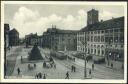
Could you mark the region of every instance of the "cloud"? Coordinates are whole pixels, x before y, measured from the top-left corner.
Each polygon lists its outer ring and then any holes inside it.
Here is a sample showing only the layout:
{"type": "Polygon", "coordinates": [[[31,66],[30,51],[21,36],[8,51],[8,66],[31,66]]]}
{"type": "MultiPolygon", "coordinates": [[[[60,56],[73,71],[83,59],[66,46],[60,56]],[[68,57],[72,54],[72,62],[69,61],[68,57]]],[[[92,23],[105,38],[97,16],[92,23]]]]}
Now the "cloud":
{"type": "MultiPolygon", "coordinates": [[[[20,37],[23,37],[28,34],[33,33],[37,33],[41,35],[47,30],[47,28],[51,27],[52,25],[56,25],[57,27],[57,28],[69,30],[79,30],[85,26],[86,26],[87,20],[87,14],[85,10],[83,9],[78,10],[76,14],[77,15],[68,14],[64,17],[65,16],[60,16],[56,14],[54,14],[54,13],[44,17],[45,16],[40,15],[39,11],[35,11],[25,7],[20,7],[16,13],[15,13],[13,18],[11,22],[12,26],[16,28],[19,32],[20,33],[20,37]]],[[[99,12],[99,19],[108,20],[106,19],[110,19],[114,16],[115,17],[121,16],[117,13],[111,12],[107,10],[103,10],[105,11],[99,12]]]]}
{"type": "Polygon", "coordinates": [[[115,17],[115,18],[120,16],[120,14],[111,12],[106,10],[104,10],[104,11],[99,13],[99,19],[102,19],[107,20],[113,18],[111,17],[115,17]]]}
{"type": "Polygon", "coordinates": [[[29,9],[25,7],[20,7],[18,11],[15,14],[13,18],[12,23],[13,27],[14,27],[19,31],[20,35],[20,37],[23,37],[28,34],[33,33],[43,34],[43,32],[47,30],[48,27],[51,27],[52,24],[57,26],[57,28],[64,29],[69,29],[69,30],[73,29],[78,30],[82,28],[80,27],[83,27],[86,23],[85,19],[86,19],[85,17],[86,13],[82,9],[77,12],[79,13],[75,16],[74,16],[70,14],[69,14],[65,17],[59,16],[56,14],[52,14],[46,17],[41,16],[38,11],[34,11],[29,9]]]}

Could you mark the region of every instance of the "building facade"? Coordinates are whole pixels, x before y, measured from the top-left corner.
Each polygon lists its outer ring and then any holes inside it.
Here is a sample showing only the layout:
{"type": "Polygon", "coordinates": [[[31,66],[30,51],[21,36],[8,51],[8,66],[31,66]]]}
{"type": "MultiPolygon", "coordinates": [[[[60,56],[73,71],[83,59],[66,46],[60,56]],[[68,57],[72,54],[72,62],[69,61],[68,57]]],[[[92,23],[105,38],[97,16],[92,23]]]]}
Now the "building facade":
{"type": "Polygon", "coordinates": [[[86,36],[85,38],[86,34],[85,36],[86,32],[82,31],[79,31],[77,34],[77,51],[81,52],[85,52],[86,50],[86,42],[85,44],[86,40],[86,36]]]}
{"type": "Polygon", "coordinates": [[[43,38],[42,36],[43,39],[42,46],[45,47],[58,51],[67,51],[65,50],[69,51],[73,51],[77,50],[77,34],[76,33],[77,31],[68,30],[64,30],[58,29],[55,27],[51,28],[47,28],[49,29],[47,31],[43,33],[43,38]]]}
{"type": "Polygon", "coordinates": [[[85,52],[85,50],[86,50],[87,55],[89,55],[93,56],[93,59],[96,60],[101,58],[105,58],[109,55],[111,55],[110,58],[114,59],[123,60],[124,48],[124,17],[114,18],[113,18],[109,20],[99,22],[99,20],[95,19],[98,17],[97,11],[96,16],[97,15],[96,17],[93,17],[93,13],[95,13],[96,11],[94,12],[94,9],[88,12],[90,13],[87,14],[92,14],[87,16],[89,17],[90,16],[91,19],[87,19],[88,23],[86,24],[89,24],[78,32],[80,33],[77,33],[77,51],[81,51],[85,52]],[[85,48],[84,50],[81,44],[81,48],[79,42],[82,37],[86,39],[85,41],[86,45],[85,44],[86,49],[85,48]]]}
{"type": "Polygon", "coordinates": [[[15,28],[9,31],[9,45],[12,46],[18,46],[19,44],[19,33],[15,28]]]}

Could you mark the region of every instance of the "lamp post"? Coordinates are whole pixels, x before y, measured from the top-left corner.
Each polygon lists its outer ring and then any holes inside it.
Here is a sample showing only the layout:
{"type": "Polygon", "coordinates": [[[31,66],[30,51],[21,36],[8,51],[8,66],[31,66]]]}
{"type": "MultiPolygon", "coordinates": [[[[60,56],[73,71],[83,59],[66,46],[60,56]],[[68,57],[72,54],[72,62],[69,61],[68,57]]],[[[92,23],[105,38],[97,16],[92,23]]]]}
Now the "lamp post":
{"type": "Polygon", "coordinates": [[[86,63],[86,53],[84,53],[84,57],[85,63],[84,75],[85,80],[87,76],[86,72],[87,74],[86,63]]]}
{"type": "MultiPolygon", "coordinates": [[[[86,63],[86,51],[87,51],[85,48],[84,56],[83,54],[85,63],[84,74],[84,75],[85,80],[87,78],[87,74],[86,63]]],[[[86,38],[85,41],[81,41],[81,43],[85,46],[86,49],[87,42],[86,43],[86,38]]]]}

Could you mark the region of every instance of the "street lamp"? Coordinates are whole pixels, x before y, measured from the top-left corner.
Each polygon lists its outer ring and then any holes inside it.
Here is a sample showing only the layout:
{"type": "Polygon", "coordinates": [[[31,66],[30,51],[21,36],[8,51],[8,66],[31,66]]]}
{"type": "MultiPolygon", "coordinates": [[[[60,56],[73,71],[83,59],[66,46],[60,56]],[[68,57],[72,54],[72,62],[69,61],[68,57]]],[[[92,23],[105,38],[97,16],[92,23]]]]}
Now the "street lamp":
{"type": "Polygon", "coordinates": [[[86,53],[84,53],[84,57],[85,63],[84,75],[85,80],[87,76],[86,72],[87,74],[86,67],[86,53]]]}
{"type": "Polygon", "coordinates": [[[87,74],[86,63],[86,50],[87,52],[86,47],[87,43],[86,40],[84,41],[81,40],[81,42],[85,47],[85,52],[83,54],[85,63],[84,74],[84,78],[86,79],[87,78],[87,74]]]}

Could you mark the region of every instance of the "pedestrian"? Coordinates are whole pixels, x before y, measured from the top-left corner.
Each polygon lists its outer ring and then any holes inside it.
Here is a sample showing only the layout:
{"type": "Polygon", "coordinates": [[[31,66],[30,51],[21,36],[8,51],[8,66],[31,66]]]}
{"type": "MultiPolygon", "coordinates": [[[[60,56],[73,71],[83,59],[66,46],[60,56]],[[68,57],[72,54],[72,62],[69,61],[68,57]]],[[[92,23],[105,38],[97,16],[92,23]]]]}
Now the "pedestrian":
{"type": "Polygon", "coordinates": [[[89,75],[91,75],[91,68],[89,71],[89,75]]]}
{"type": "Polygon", "coordinates": [[[46,62],[44,60],[43,67],[46,67],[46,62]]]}
{"type": "Polygon", "coordinates": [[[36,68],[36,64],[34,64],[34,68],[36,68]]]}
{"type": "Polygon", "coordinates": [[[42,73],[41,72],[38,74],[39,78],[42,78],[42,73]]]}
{"type": "Polygon", "coordinates": [[[92,64],[92,70],[94,70],[94,64],[92,64]]]}
{"type": "Polygon", "coordinates": [[[74,73],[76,71],[76,67],[74,65],[74,73]]]}
{"type": "Polygon", "coordinates": [[[38,78],[38,74],[36,72],[35,78],[38,78]]]}
{"type": "Polygon", "coordinates": [[[113,68],[113,63],[111,63],[111,68],[113,68]]]}
{"type": "Polygon", "coordinates": [[[43,78],[44,79],[46,79],[46,75],[44,73],[43,78]]]}
{"type": "Polygon", "coordinates": [[[66,77],[65,79],[69,79],[69,72],[67,70],[66,77]]]}
{"type": "Polygon", "coordinates": [[[73,64],[71,67],[71,72],[73,72],[74,68],[73,64]]]}
{"type": "Polygon", "coordinates": [[[20,73],[21,72],[19,67],[17,68],[18,76],[20,73]]]}

